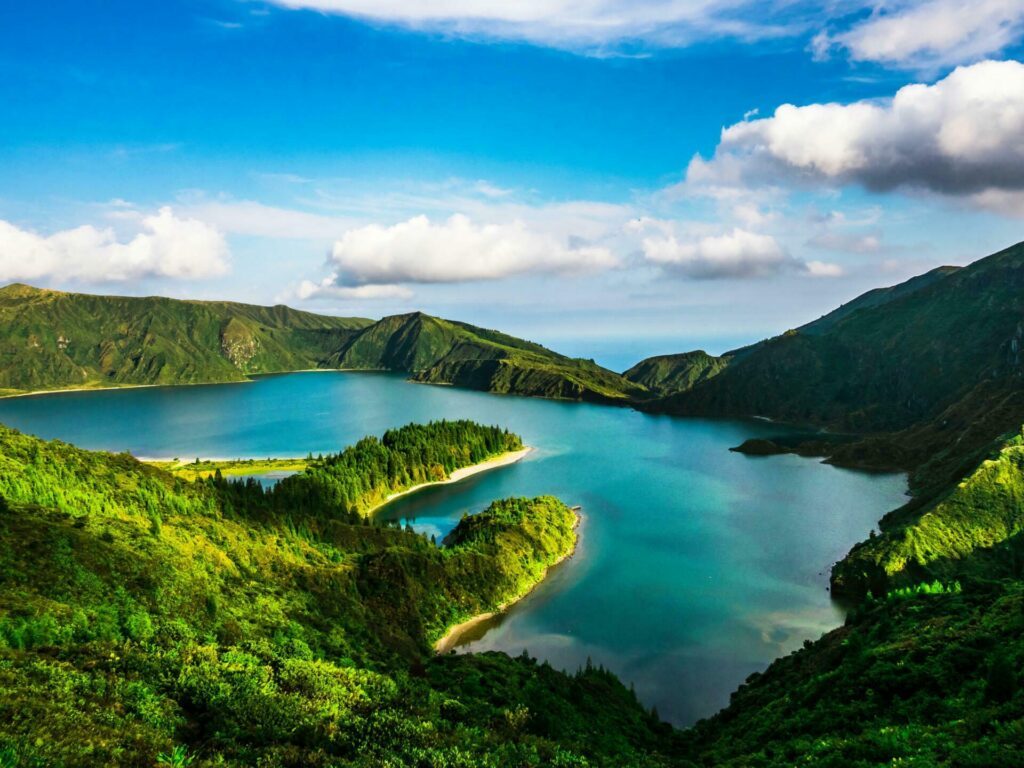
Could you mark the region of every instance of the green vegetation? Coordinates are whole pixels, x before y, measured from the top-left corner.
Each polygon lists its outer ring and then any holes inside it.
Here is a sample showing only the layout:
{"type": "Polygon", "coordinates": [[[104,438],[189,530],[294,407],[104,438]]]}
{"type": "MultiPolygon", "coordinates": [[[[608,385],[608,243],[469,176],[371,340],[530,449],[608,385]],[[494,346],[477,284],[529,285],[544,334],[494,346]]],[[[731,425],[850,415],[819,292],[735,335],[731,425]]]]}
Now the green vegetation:
{"type": "Polygon", "coordinates": [[[845,625],[775,663],[764,674],[755,674],[733,694],[729,707],[685,734],[693,765],[752,768],[786,768],[797,765],[861,768],[888,765],[994,768],[1018,766],[1024,745],[1024,688],[1019,684],[1024,655],[1024,584],[1017,580],[973,583],[937,589],[899,590],[886,599],[868,601],[850,615],[845,625]]]}
{"type": "Polygon", "coordinates": [[[727,367],[731,358],[712,356],[702,350],[692,352],[658,356],[645,359],[625,372],[624,377],[659,395],[666,395],[676,392],[689,390],[697,384],[714,377],[727,367]]]}
{"type": "Polygon", "coordinates": [[[355,318],[330,318],[281,307],[259,307],[227,302],[182,301],[162,298],[109,297],[41,290],[14,283],[0,290],[0,393],[80,387],[244,381],[249,374],[318,367],[320,360],[371,321],[355,318]]]}
{"type": "Polygon", "coordinates": [[[303,471],[311,459],[289,458],[271,459],[202,460],[198,458],[192,461],[169,460],[150,461],[146,463],[164,470],[180,478],[191,481],[214,477],[219,473],[225,477],[251,476],[272,473],[295,473],[303,471]]]}
{"type": "Polygon", "coordinates": [[[960,577],[996,577],[1010,575],[1018,568],[1017,561],[1024,554],[1015,538],[1024,530],[1024,436],[1018,434],[1004,442],[992,458],[985,461],[969,476],[936,500],[924,505],[914,503],[889,514],[881,522],[881,534],[859,544],[834,568],[832,576],[833,591],[847,595],[861,596],[868,592],[883,594],[894,586],[960,577]]]}
{"type": "MultiPolygon", "coordinates": [[[[505,500],[459,523],[443,549],[411,532],[345,516],[280,511],[258,489],[219,478],[189,482],[127,456],[91,452],[0,428],[0,750],[4,765],[244,766],[641,766],[667,764],[672,735],[639,706],[632,694],[602,669],[566,675],[528,659],[501,655],[433,657],[429,646],[448,626],[517,598],[574,546],[574,514],[554,497],[505,500]]],[[[401,446],[468,426],[441,424],[402,432],[401,446]]],[[[297,475],[293,483],[314,482],[312,473],[297,475]]]]}
{"type": "Polygon", "coordinates": [[[539,345],[497,332],[417,313],[388,317],[376,322],[364,319],[324,317],[280,306],[261,307],[225,302],[182,301],[163,298],[110,297],[42,290],[14,283],[0,291],[0,395],[55,389],[161,384],[243,382],[249,375],[315,368],[394,371],[410,374],[416,381],[459,386],[495,392],[565,399],[622,403],[647,396],[646,389],[590,361],[565,357],[539,345]]]}
{"type": "Polygon", "coordinates": [[[354,336],[330,362],[332,366],[343,368],[392,370],[413,373],[415,382],[446,384],[494,392],[564,399],[627,403],[630,397],[644,396],[644,389],[591,361],[565,357],[541,346],[494,331],[416,313],[385,318],[354,336]]]}
{"type": "MultiPolygon", "coordinates": [[[[424,483],[445,481],[456,470],[472,466],[523,448],[521,438],[498,427],[486,427],[464,420],[432,422],[426,425],[413,424],[385,432],[382,438],[366,437],[338,454],[311,460],[302,473],[284,479],[266,494],[266,500],[275,510],[285,513],[329,518],[367,514],[386,501],[388,497],[424,483]]],[[[249,488],[264,492],[251,483],[249,488]]]]}

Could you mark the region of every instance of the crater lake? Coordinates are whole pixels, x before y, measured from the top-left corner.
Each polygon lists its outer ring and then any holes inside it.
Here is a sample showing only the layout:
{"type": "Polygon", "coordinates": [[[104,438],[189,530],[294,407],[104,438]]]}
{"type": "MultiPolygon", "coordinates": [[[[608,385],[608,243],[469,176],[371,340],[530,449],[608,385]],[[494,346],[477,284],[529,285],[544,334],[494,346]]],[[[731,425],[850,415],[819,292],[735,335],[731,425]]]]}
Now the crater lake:
{"type": "Polygon", "coordinates": [[[905,501],[904,475],[860,473],[793,456],[750,457],[727,450],[748,438],[780,433],[780,426],[757,421],[702,420],[647,415],[625,408],[512,397],[410,383],[399,375],[331,371],[264,376],[245,384],[146,388],[49,394],[0,400],[0,421],[23,431],[93,449],[128,451],[140,458],[267,458],[336,452],[360,438],[411,422],[461,418],[508,427],[536,450],[519,463],[483,473],[456,484],[428,488],[392,502],[380,513],[441,539],[464,514],[479,512],[493,499],[517,495],[553,494],[583,510],[582,540],[574,558],[556,567],[535,591],[503,615],[478,628],[459,650],[523,652],[571,671],[590,660],[613,670],[665,719],[682,726],[716,712],[745,677],[843,621],[827,590],[829,566],[874,527],[880,516],[905,501]]]}

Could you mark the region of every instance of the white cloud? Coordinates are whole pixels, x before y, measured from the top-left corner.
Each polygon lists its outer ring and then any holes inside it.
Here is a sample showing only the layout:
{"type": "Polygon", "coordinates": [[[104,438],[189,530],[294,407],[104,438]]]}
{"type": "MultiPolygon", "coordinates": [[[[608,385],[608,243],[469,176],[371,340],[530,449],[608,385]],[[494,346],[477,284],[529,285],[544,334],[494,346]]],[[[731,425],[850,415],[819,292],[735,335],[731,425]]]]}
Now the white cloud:
{"type": "Polygon", "coordinates": [[[704,38],[729,37],[752,40],[795,34],[809,27],[812,19],[820,20],[824,13],[816,3],[766,3],[755,0],[514,0],[439,0],[431,2],[420,0],[269,0],[279,6],[291,9],[306,9],[464,37],[515,40],[600,53],[619,43],[637,42],[657,46],[684,45],[704,38]]]}
{"type": "Polygon", "coordinates": [[[920,68],[970,63],[998,53],[1020,39],[1024,28],[1024,4],[1019,0],[928,0],[922,2],[904,0],[882,5],[868,19],[835,36],[820,35],[811,43],[815,54],[821,58],[832,45],[847,49],[851,59],[920,68]]]}
{"type": "Polygon", "coordinates": [[[287,239],[333,240],[357,223],[354,217],[327,215],[290,208],[278,207],[250,200],[238,200],[224,199],[208,200],[200,198],[186,201],[178,208],[182,213],[205,222],[223,232],[248,236],[287,239]]]}
{"type": "Polygon", "coordinates": [[[726,234],[705,236],[694,241],[680,241],[675,234],[663,233],[643,238],[642,244],[643,253],[646,260],[667,270],[692,279],[757,278],[772,276],[785,271],[803,270],[807,267],[790,256],[774,237],[737,228],[726,234]]]}
{"type": "Polygon", "coordinates": [[[300,284],[294,295],[301,300],[305,300],[313,298],[334,298],[363,300],[407,299],[413,297],[413,293],[408,287],[397,285],[364,285],[352,287],[335,285],[334,278],[330,277],[318,283],[306,280],[300,284]]]}
{"type": "Polygon", "coordinates": [[[1024,190],[1008,190],[988,189],[970,196],[969,200],[975,207],[1012,218],[1024,218],[1024,190]]]}
{"type": "Polygon", "coordinates": [[[112,228],[101,229],[87,225],[44,236],[0,220],[0,281],[53,279],[99,283],[125,281],[151,277],[197,279],[221,275],[228,271],[229,248],[220,232],[206,223],[194,219],[177,217],[171,207],[162,207],[156,214],[142,216],[138,221],[140,231],[125,242],[120,241],[112,228]]]}
{"type": "Polygon", "coordinates": [[[892,99],[841,104],[781,105],[771,117],[737,123],[724,129],[714,157],[709,162],[695,156],[688,170],[686,183],[706,188],[739,188],[752,182],[776,184],[782,180],[838,186],[855,182],[875,191],[907,186],[948,195],[972,195],[992,189],[1024,189],[1024,64],[1014,61],[988,61],[960,68],[933,85],[915,84],[902,87],[892,99]]]}
{"type": "Polygon", "coordinates": [[[422,214],[391,226],[374,224],[349,230],[334,245],[328,261],[334,275],[318,285],[307,284],[308,295],[338,289],[392,289],[402,283],[455,283],[492,280],[531,273],[568,275],[602,270],[615,266],[617,262],[608,249],[571,238],[564,239],[545,232],[532,230],[522,222],[477,224],[465,215],[456,214],[437,224],[422,214]]]}
{"type": "Polygon", "coordinates": [[[806,273],[812,277],[834,278],[843,276],[845,272],[842,267],[836,264],[824,262],[816,260],[813,260],[806,263],[806,273]]]}

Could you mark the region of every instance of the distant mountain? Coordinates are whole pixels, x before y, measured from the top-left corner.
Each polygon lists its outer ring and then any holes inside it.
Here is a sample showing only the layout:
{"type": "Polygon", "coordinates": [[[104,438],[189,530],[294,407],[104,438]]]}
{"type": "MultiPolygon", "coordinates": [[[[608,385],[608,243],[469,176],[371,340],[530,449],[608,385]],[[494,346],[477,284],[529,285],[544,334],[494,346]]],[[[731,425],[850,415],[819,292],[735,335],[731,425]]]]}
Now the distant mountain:
{"type": "Polygon", "coordinates": [[[0,289],[0,394],[80,387],[244,381],[249,375],[313,368],[384,370],[407,373],[420,382],[447,384],[495,392],[588,401],[625,403],[647,395],[646,389],[590,361],[568,358],[538,345],[494,331],[418,313],[387,317],[378,321],[321,316],[280,306],[262,307],[228,302],[186,301],[156,297],[138,298],[102,296],[52,291],[16,284],[0,289]]]}
{"type": "Polygon", "coordinates": [[[187,301],[156,297],[134,298],[59,292],[15,284],[0,289],[0,391],[11,392],[77,387],[243,381],[250,374],[312,368],[355,333],[373,322],[367,319],[325,317],[280,306],[264,307],[228,302],[187,301]]]}
{"type": "Polygon", "coordinates": [[[645,359],[623,373],[623,377],[646,388],[654,393],[665,394],[688,390],[697,384],[713,377],[726,368],[731,358],[727,356],[717,357],[701,350],[690,352],[656,356],[645,359]]]}
{"type": "Polygon", "coordinates": [[[686,390],[644,403],[644,409],[684,415],[764,416],[859,435],[862,440],[832,443],[824,452],[850,464],[927,469],[914,480],[920,485],[948,482],[953,476],[962,476],[990,447],[999,436],[1018,427],[1024,418],[1021,345],[1024,340],[1024,245],[1017,245],[960,269],[941,268],[896,287],[868,293],[816,322],[732,354],[726,369],[686,390]]]}
{"type": "Polygon", "coordinates": [[[494,331],[418,313],[385,318],[366,328],[346,342],[327,362],[330,367],[392,370],[412,373],[414,381],[445,384],[494,392],[564,399],[627,403],[632,398],[647,395],[644,388],[590,361],[566,357],[537,344],[494,331]]]}

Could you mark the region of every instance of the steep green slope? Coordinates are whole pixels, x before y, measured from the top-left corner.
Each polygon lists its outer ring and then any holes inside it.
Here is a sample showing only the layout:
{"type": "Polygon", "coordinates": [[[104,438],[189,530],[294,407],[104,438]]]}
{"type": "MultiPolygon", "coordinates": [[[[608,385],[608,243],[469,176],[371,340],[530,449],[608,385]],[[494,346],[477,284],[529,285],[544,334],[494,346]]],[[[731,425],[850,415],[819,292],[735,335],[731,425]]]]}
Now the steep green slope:
{"type": "Polygon", "coordinates": [[[846,463],[916,468],[933,456],[955,449],[955,455],[945,455],[946,465],[929,479],[941,484],[969,466],[967,459],[987,450],[992,441],[1024,420],[1020,381],[1023,372],[1020,347],[1024,336],[1024,246],[1017,245],[959,270],[928,274],[918,284],[885,294],[885,303],[868,305],[808,330],[791,331],[737,355],[725,371],[691,389],[644,405],[645,409],[679,414],[758,415],[828,427],[835,430],[885,438],[844,448],[835,455],[846,463]],[[983,415],[998,412],[998,419],[983,415]]]}
{"type": "Polygon", "coordinates": [[[844,626],[771,665],[765,673],[754,675],[734,694],[728,708],[686,734],[691,764],[719,768],[788,768],[799,765],[845,768],[872,768],[885,765],[973,768],[1011,768],[1019,765],[1024,746],[1024,687],[1019,684],[1024,655],[1024,587],[1018,580],[957,586],[902,591],[866,604],[850,615],[844,626]]]}
{"type": "Polygon", "coordinates": [[[816,320],[799,327],[798,331],[805,334],[814,335],[824,333],[835,327],[838,322],[857,311],[878,307],[928,287],[942,279],[959,271],[960,267],[950,266],[941,266],[896,285],[870,290],[816,320]]]}
{"type": "Polygon", "coordinates": [[[1018,245],[982,260],[881,305],[862,309],[837,320],[831,328],[808,333],[797,330],[771,340],[736,361],[723,373],[685,393],[658,401],[654,407],[681,413],[760,414],[860,431],[898,430],[934,417],[966,396],[978,383],[988,380],[1014,381],[1021,372],[1020,343],[1024,330],[1020,320],[1024,306],[1024,245],[1018,245]]]}
{"type": "Polygon", "coordinates": [[[42,290],[16,284],[0,289],[0,392],[77,387],[241,381],[249,374],[312,368],[370,320],[318,316],[284,307],[262,307],[226,302],[183,301],[156,297],[138,298],[99,296],[42,290]]]}
{"type": "Polygon", "coordinates": [[[447,384],[493,392],[565,399],[626,403],[632,397],[646,396],[644,388],[590,361],[565,357],[536,344],[493,331],[466,324],[415,313],[384,318],[357,335],[329,360],[330,365],[341,368],[393,370],[412,373],[415,382],[447,384]]]}
{"type": "Polygon", "coordinates": [[[622,374],[625,378],[659,395],[663,395],[686,390],[717,375],[726,368],[730,360],[728,356],[719,357],[710,355],[701,349],[691,352],[657,356],[645,359],[622,374]]]}
{"type": "Polygon", "coordinates": [[[881,534],[859,544],[832,570],[833,593],[860,597],[870,591],[883,594],[894,587],[938,580],[948,581],[959,577],[1005,575],[1017,554],[1013,541],[1024,529],[1024,437],[1019,434],[1004,442],[999,450],[962,481],[939,499],[923,505],[912,504],[891,513],[881,520],[881,534]]]}
{"type": "Polygon", "coordinates": [[[319,316],[281,306],[263,307],[232,303],[100,296],[43,290],[17,284],[0,289],[0,395],[51,389],[148,384],[216,383],[246,380],[247,375],[314,368],[381,370],[409,373],[419,382],[455,385],[495,392],[588,401],[624,403],[647,395],[646,389],[590,361],[567,358],[539,345],[494,331],[418,313],[387,317],[379,321],[319,316]]]}
{"type": "Polygon", "coordinates": [[[530,660],[504,656],[431,658],[430,644],[448,625],[519,595],[542,577],[545,567],[572,549],[573,513],[553,497],[504,500],[458,525],[444,549],[411,532],[332,517],[267,509],[259,486],[229,484],[221,480],[186,482],[129,457],[83,451],[58,442],[45,442],[3,428],[0,439],[0,765],[417,766],[661,765],[671,737],[620,683],[599,669],[567,676],[530,660]]]}
{"type": "MultiPolygon", "coordinates": [[[[642,385],[655,395],[663,397],[688,391],[697,385],[719,374],[732,362],[740,360],[760,350],[773,340],[766,340],[744,347],[729,351],[720,356],[712,356],[702,350],[653,357],[642,360],[623,374],[628,379],[642,385]]],[[[816,320],[799,327],[790,333],[811,336],[821,335],[834,328],[840,321],[858,311],[875,308],[916,292],[958,271],[959,267],[943,266],[894,286],[871,290],[816,320]]],[[[649,407],[656,409],[672,408],[663,402],[649,407]]]]}

